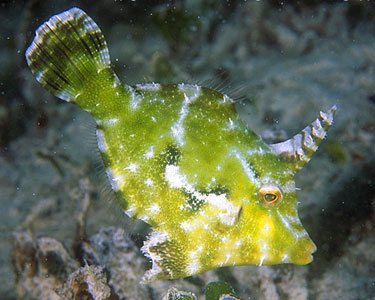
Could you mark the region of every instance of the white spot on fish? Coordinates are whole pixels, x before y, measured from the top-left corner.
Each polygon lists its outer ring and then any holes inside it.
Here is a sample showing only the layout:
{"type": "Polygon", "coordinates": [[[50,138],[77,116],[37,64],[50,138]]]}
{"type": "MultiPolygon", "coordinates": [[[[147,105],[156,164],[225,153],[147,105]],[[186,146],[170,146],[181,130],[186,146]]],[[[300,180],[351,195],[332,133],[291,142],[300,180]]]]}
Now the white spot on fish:
{"type": "Polygon", "coordinates": [[[294,217],[287,215],[281,215],[280,211],[277,211],[277,213],[285,227],[291,232],[296,239],[302,238],[303,237],[307,235],[307,233],[304,229],[300,230],[299,231],[293,228],[292,229],[291,223],[300,224],[298,217],[294,217]]]}
{"type": "Polygon", "coordinates": [[[230,155],[234,155],[239,161],[243,169],[250,180],[252,182],[259,188],[261,184],[257,178],[256,178],[255,174],[246,160],[238,151],[238,150],[233,149],[230,153],[230,155]]]}
{"type": "Polygon", "coordinates": [[[189,254],[190,261],[191,260],[196,260],[196,257],[197,259],[199,253],[201,252],[197,250],[193,250],[195,251],[191,251],[189,254]]]}
{"type": "Polygon", "coordinates": [[[260,147],[256,149],[254,149],[248,150],[247,153],[250,157],[251,156],[255,154],[261,155],[265,154],[264,150],[260,147]]]}
{"type": "Polygon", "coordinates": [[[223,95],[223,97],[221,101],[219,103],[221,104],[230,102],[233,103],[233,100],[226,95],[223,95]]]}
{"type": "Polygon", "coordinates": [[[151,146],[144,155],[145,158],[149,159],[153,157],[154,155],[154,146],[151,146]]]}
{"type": "Polygon", "coordinates": [[[179,166],[171,165],[167,165],[165,172],[165,179],[169,184],[171,188],[182,188],[191,195],[198,200],[209,204],[213,207],[219,208],[219,212],[216,213],[216,217],[220,219],[223,224],[230,225],[234,224],[239,208],[233,205],[233,203],[228,200],[225,193],[218,195],[213,193],[207,194],[203,194],[199,192],[188,182],[185,174],[181,174],[180,171],[179,166]]]}
{"type": "Polygon", "coordinates": [[[161,87],[161,85],[157,83],[148,83],[144,84],[138,84],[137,83],[136,88],[141,90],[156,91],[160,89],[161,87]]]}
{"type": "Polygon", "coordinates": [[[117,118],[110,118],[112,119],[96,120],[97,124],[102,125],[106,125],[111,126],[117,123],[120,120],[117,118]]]}
{"type": "Polygon", "coordinates": [[[133,90],[132,89],[131,96],[129,103],[131,109],[135,110],[137,109],[139,104],[142,100],[142,97],[137,93],[133,90]]]}
{"type": "MultiPolygon", "coordinates": [[[[184,133],[184,129],[183,122],[188,113],[188,102],[184,101],[179,114],[180,115],[178,121],[172,125],[171,130],[173,135],[177,141],[177,142],[181,147],[184,143],[183,138],[184,133]]],[[[185,97],[187,96],[185,95],[184,95],[185,97]]]]}
{"type": "Polygon", "coordinates": [[[197,273],[200,268],[200,265],[198,261],[194,260],[191,264],[188,265],[187,270],[188,274],[193,274],[197,273]]]}
{"type": "Polygon", "coordinates": [[[192,225],[191,221],[187,220],[185,221],[180,224],[180,228],[187,232],[192,230],[193,229],[193,225],[192,225]]]}
{"type": "Polygon", "coordinates": [[[134,173],[134,171],[135,173],[138,167],[138,164],[134,163],[130,163],[128,167],[124,168],[125,170],[129,170],[129,171],[134,173]]]}
{"type": "Polygon", "coordinates": [[[176,123],[172,124],[171,131],[173,135],[177,141],[178,144],[182,146],[184,143],[183,137],[184,133],[184,128],[183,123],[189,111],[188,107],[189,103],[190,103],[197,99],[200,95],[200,87],[195,85],[189,85],[179,84],[178,86],[179,90],[183,91],[184,93],[184,100],[181,107],[179,114],[179,118],[176,123]]]}
{"type": "Polygon", "coordinates": [[[153,204],[148,208],[146,210],[151,212],[152,214],[156,214],[160,212],[160,208],[158,204],[155,203],[153,204]]]}
{"type": "Polygon", "coordinates": [[[295,192],[296,188],[295,186],[295,182],[294,181],[290,181],[286,183],[282,186],[282,189],[284,193],[288,193],[295,192]]]}
{"type": "Polygon", "coordinates": [[[135,209],[135,208],[134,206],[130,206],[126,211],[124,211],[126,215],[129,215],[127,216],[132,217],[134,213],[135,209]]]}
{"type": "Polygon", "coordinates": [[[154,186],[153,185],[153,181],[149,178],[146,180],[145,180],[144,184],[150,187],[154,186]]]}
{"type": "Polygon", "coordinates": [[[97,129],[96,132],[98,147],[101,152],[106,152],[107,150],[107,146],[105,142],[104,135],[103,131],[99,129],[97,129]]]}
{"type": "Polygon", "coordinates": [[[259,263],[259,266],[262,266],[264,261],[266,257],[267,256],[262,256],[259,263]]]}
{"type": "Polygon", "coordinates": [[[175,188],[186,188],[193,189],[187,181],[186,176],[179,173],[179,167],[174,165],[168,165],[166,166],[165,175],[166,181],[169,183],[170,187],[175,188]]]}
{"type": "Polygon", "coordinates": [[[109,180],[112,188],[114,191],[118,191],[119,190],[121,185],[123,185],[124,181],[123,177],[120,175],[114,173],[112,169],[108,168],[107,170],[106,168],[106,173],[109,180]]]}
{"type": "Polygon", "coordinates": [[[151,235],[149,237],[145,242],[143,247],[142,248],[146,247],[155,246],[159,243],[161,243],[168,239],[168,233],[166,232],[152,231],[151,235]]]}
{"type": "Polygon", "coordinates": [[[223,224],[228,225],[233,225],[235,222],[236,217],[238,213],[239,208],[237,207],[231,202],[227,199],[226,194],[217,195],[215,194],[209,194],[207,195],[202,195],[204,200],[211,205],[217,207],[220,211],[217,215],[217,216],[223,224]]]}
{"type": "Polygon", "coordinates": [[[147,222],[149,219],[149,215],[145,214],[140,216],[139,215],[139,219],[145,222],[147,222]]]}

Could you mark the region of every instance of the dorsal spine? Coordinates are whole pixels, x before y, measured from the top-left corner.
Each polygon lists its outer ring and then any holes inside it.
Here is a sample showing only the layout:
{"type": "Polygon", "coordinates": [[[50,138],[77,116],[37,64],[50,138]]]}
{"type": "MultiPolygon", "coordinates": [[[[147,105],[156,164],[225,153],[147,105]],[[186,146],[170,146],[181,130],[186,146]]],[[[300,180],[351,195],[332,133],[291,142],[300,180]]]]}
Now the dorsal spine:
{"type": "Polygon", "coordinates": [[[326,137],[328,129],[333,123],[333,118],[337,108],[335,104],[331,109],[326,112],[321,111],[318,118],[293,137],[283,142],[269,145],[270,149],[283,160],[288,161],[294,171],[298,171],[307,163],[318,148],[322,140],[326,137]]]}

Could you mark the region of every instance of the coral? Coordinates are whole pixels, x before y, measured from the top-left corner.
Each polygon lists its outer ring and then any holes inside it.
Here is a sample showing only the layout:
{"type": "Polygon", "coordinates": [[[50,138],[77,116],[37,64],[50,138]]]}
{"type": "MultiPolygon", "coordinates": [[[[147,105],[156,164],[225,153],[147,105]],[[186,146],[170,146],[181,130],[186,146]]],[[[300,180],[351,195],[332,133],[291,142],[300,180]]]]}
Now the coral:
{"type": "Polygon", "coordinates": [[[164,299],[162,300],[195,300],[197,299],[195,295],[189,292],[186,292],[180,291],[175,288],[170,288],[172,289],[169,289],[166,296],[162,298],[164,299]]]}
{"type": "Polygon", "coordinates": [[[82,244],[81,255],[87,263],[83,267],[79,267],[79,263],[69,255],[67,251],[61,243],[54,239],[45,237],[41,238],[34,238],[29,231],[14,233],[14,248],[12,252],[12,259],[17,279],[17,294],[25,299],[53,300],[64,299],[85,299],[102,300],[107,299],[111,296],[120,299],[151,299],[150,290],[145,285],[139,285],[140,276],[144,271],[144,261],[138,253],[139,251],[129,239],[125,237],[123,230],[110,227],[91,237],[90,242],[82,244]]]}
{"type": "Polygon", "coordinates": [[[206,300],[219,300],[223,299],[228,300],[236,300],[236,299],[240,300],[240,299],[236,297],[236,294],[231,286],[226,282],[210,282],[206,287],[205,292],[206,300]]]}
{"type": "Polygon", "coordinates": [[[90,266],[86,265],[86,266],[80,268],[71,274],[69,276],[64,284],[62,288],[56,288],[56,293],[60,296],[62,300],[106,300],[110,298],[111,292],[110,288],[107,284],[106,274],[103,267],[99,266],[90,266]]]}
{"type": "MultiPolygon", "coordinates": [[[[228,283],[220,281],[221,282],[211,282],[206,286],[205,293],[205,300],[242,300],[237,297],[232,287],[228,283]]],[[[180,291],[174,288],[169,289],[167,295],[162,300],[196,300],[197,298],[193,293],[180,291]]]]}
{"type": "Polygon", "coordinates": [[[78,267],[78,263],[72,259],[62,244],[54,239],[45,237],[38,238],[34,238],[28,230],[24,232],[14,232],[14,244],[12,254],[12,260],[16,276],[17,294],[24,299],[57,300],[61,298],[55,293],[55,288],[61,285],[64,281],[66,277],[78,267]]]}
{"type": "Polygon", "coordinates": [[[150,291],[147,286],[138,283],[142,277],[146,267],[145,260],[141,255],[139,250],[127,236],[123,229],[111,227],[101,229],[97,234],[89,238],[89,242],[82,245],[82,258],[90,264],[97,265],[102,265],[106,267],[107,273],[109,278],[108,283],[116,296],[120,299],[147,299],[151,298],[150,291]]]}

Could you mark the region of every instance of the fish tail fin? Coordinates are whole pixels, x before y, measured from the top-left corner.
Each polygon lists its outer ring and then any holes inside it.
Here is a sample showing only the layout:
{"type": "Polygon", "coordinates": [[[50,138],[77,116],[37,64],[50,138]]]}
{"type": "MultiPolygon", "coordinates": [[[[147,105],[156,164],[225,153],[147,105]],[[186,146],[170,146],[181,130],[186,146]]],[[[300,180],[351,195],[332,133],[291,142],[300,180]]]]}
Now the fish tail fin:
{"type": "Polygon", "coordinates": [[[98,26],[85,12],[78,8],[74,7],[66,11],[52,17],[36,30],[36,35],[32,43],[27,50],[25,55],[28,64],[36,78],[41,84],[45,88],[53,94],[61,99],[69,102],[73,102],[90,112],[104,95],[99,95],[109,88],[118,88],[120,82],[110,66],[110,57],[106,42],[102,33],[98,26]]]}
{"type": "Polygon", "coordinates": [[[311,158],[324,138],[326,137],[328,129],[333,123],[334,115],[337,109],[336,104],[332,108],[325,112],[321,111],[318,118],[296,135],[289,140],[279,143],[269,145],[270,149],[282,159],[288,162],[292,167],[296,171],[300,170],[311,158]]]}

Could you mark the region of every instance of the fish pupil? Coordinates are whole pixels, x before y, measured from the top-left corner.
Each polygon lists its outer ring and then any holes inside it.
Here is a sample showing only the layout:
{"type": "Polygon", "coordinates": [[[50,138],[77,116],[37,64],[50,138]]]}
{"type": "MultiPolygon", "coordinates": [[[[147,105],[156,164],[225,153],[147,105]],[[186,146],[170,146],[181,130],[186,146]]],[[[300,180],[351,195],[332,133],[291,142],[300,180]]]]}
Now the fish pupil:
{"type": "Polygon", "coordinates": [[[275,194],[266,193],[264,199],[265,197],[265,201],[270,202],[274,201],[277,197],[275,194]]]}

